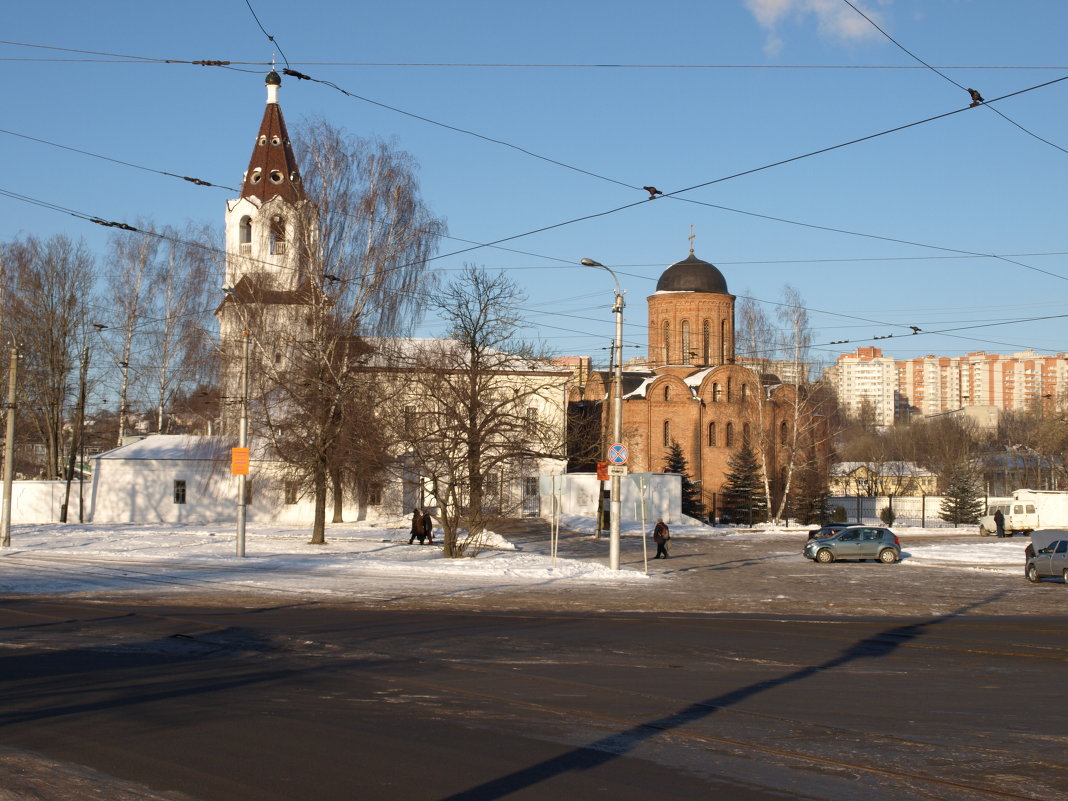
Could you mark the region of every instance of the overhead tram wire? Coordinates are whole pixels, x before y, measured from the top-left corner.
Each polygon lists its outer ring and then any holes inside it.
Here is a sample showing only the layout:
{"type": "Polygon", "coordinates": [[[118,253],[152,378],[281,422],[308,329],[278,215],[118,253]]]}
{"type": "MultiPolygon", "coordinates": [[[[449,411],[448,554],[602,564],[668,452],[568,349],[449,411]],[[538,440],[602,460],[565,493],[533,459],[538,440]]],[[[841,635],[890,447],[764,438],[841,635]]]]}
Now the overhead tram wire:
{"type": "Polygon", "coordinates": [[[252,6],[250,0],[245,0],[247,6],[251,14],[257,25],[266,38],[277,48],[287,68],[290,66],[288,60],[274,36],[270,35],[266,30],[260,21],[258,16],[252,6]]]}
{"type": "MultiPolygon", "coordinates": [[[[842,0],[889,41],[910,57],[921,64],[925,68],[933,72],[960,89],[970,94],[973,90],[967,88],[937,68],[929,64],[917,55],[906,48],[859,8],[850,0],[842,0]]],[[[1030,136],[1068,155],[1068,150],[1040,136],[1021,125],[991,105],[990,110],[999,115],[1005,120],[1030,136]]],[[[986,105],[986,101],[980,99],[972,104],[986,105]]]]}
{"type": "MultiPolygon", "coordinates": [[[[0,195],[62,213],[90,222],[146,235],[162,240],[190,246],[218,255],[226,255],[226,250],[145,229],[141,229],[122,223],[107,220],[41,200],[0,188],[0,195]]],[[[958,327],[941,331],[925,331],[920,334],[940,334],[969,341],[989,342],[989,341],[955,335],[951,332],[961,330],[1061,318],[1068,315],[1053,315],[1041,317],[1027,318],[990,324],[958,327]]],[[[907,328],[908,325],[876,320],[868,318],[806,307],[807,311],[892,327],[907,328]]],[[[584,336],[596,337],[599,335],[589,332],[582,332],[541,323],[545,327],[556,328],[584,336]]],[[[857,340],[847,340],[819,344],[853,344],[857,342],[870,341],[874,338],[862,338],[857,340]]],[[[582,318],[577,316],[538,310],[537,314],[582,318]]],[[[649,276],[621,273],[645,280],[654,280],[649,276]]],[[[393,294],[413,294],[402,290],[387,290],[393,294]]],[[[779,303],[752,298],[759,302],[774,305],[783,305],[779,303]]],[[[911,338],[911,335],[903,335],[901,339],[911,338]]],[[[1021,345],[1010,345],[1012,347],[1027,348],[1021,345]]],[[[1038,350],[1054,350],[1047,348],[1034,348],[1038,350]]]]}

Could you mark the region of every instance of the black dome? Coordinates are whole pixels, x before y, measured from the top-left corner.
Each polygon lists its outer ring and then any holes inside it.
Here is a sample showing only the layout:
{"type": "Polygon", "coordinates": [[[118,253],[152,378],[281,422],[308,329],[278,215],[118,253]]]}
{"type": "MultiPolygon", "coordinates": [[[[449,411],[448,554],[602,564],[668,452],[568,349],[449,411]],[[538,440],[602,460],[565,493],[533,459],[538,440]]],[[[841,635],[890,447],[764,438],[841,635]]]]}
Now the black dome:
{"type": "Polygon", "coordinates": [[[660,276],[655,291],[694,292],[729,294],[724,276],[714,265],[699,259],[691,252],[689,257],[673,264],[660,276]]]}
{"type": "Polygon", "coordinates": [[[271,72],[267,74],[265,81],[265,85],[272,85],[281,86],[281,79],[276,71],[272,70],[271,72]]]}

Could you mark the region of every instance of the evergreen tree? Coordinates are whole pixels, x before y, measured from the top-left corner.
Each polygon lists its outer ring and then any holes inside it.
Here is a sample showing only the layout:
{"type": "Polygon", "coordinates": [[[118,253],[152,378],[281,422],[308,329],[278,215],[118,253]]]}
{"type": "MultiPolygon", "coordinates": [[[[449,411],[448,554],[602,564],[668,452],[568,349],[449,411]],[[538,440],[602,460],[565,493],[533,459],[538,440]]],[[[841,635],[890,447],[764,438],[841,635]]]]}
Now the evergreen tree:
{"type": "Polygon", "coordinates": [[[808,462],[801,467],[797,474],[797,484],[796,491],[792,492],[787,507],[787,515],[796,519],[800,524],[824,524],[830,517],[830,494],[827,477],[815,462],[808,462]]]}
{"type": "Polygon", "coordinates": [[[749,442],[745,441],[742,445],[728,460],[728,473],[724,487],[724,497],[723,510],[733,522],[751,523],[762,522],[766,517],[767,508],[760,469],[754,452],[749,442]]]}
{"type": "Polygon", "coordinates": [[[968,464],[961,464],[953,468],[949,474],[940,511],[942,519],[948,522],[958,524],[976,523],[984,508],[984,500],[978,475],[968,464]]]}
{"type": "Polygon", "coordinates": [[[700,498],[700,488],[691,478],[688,472],[688,463],[685,457],[680,444],[672,439],[668,454],[665,460],[663,472],[668,473],[678,473],[681,477],[681,510],[684,515],[700,519],[704,518],[704,508],[700,498]]]}

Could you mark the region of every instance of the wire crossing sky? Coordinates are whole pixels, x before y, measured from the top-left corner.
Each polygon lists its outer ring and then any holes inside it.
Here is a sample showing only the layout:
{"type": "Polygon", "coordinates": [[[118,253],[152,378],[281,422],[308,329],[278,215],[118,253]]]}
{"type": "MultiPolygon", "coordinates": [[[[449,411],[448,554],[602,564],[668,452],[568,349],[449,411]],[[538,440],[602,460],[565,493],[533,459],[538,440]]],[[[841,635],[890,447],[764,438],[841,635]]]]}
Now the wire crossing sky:
{"type": "MultiPolygon", "coordinates": [[[[558,354],[590,355],[607,364],[613,287],[604,272],[578,266],[584,256],[617,269],[626,293],[627,358],[645,353],[645,300],[663,269],[688,254],[691,224],[698,256],[721,266],[731,293],[766,301],[771,315],[786,283],[797,288],[807,304],[822,359],[873,343],[895,358],[1033,349],[1040,353],[1067,352],[1068,242],[1064,241],[1062,188],[1068,171],[1068,84],[1060,33],[1068,27],[1068,8],[1059,3],[1008,4],[997,0],[852,0],[836,4],[789,0],[725,0],[710,4],[546,3],[530,8],[464,0],[443,6],[407,0],[368,9],[312,0],[300,8],[273,0],[232,0],[226,3],[191,2],[179,13],[149,4],[113,17],[73,5],[57,16],[44,4],[24,6],[9,22],[0,50],[6,90],[4,208],[7,235],[68,233],[103,255],[106,225],[146,218],[179,228],[188,218],[220,228],[227,190],[239,185],[263,111],[265,63],[310,77],[284,76],[280,98],[290,129],[319,116],[358,135],[388,139],[418,159],[423,197],[450,228],[433,265],[448,277],[468,262],[508,271],[527,292],[533,337],[558,354]],[[978,91],[988,107],[971,108],[963,86],[978,91]],[[650,200],[643,185],[671,194],[650,200]]],[[[440,334],[440,321],[427,318],[417,333],[440,334]]]]}

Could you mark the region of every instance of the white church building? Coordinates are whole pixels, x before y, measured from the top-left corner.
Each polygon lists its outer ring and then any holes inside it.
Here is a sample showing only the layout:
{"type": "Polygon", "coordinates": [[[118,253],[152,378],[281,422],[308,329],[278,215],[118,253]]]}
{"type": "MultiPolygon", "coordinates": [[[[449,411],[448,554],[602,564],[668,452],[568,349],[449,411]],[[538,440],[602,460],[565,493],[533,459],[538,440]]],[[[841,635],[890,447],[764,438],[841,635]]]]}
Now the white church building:
{"type": "MultiPolygon", "coordinates": [[[[278,100],[281,78],[273,70],[266,78],[267,102],[239,198],[227,201],[225,233],[226,264],[223,282],[227,292],[216,312],[224,358],[220,377],[222,436],[155,435],[95,456],[89,519],[95,522],[224,522],[234,519],[239,480],[231,472],[231,448],[237,444],[243,369],[239,346],[249,326],[249,315],[254,315],[260,331],[288,331],[303,324],[312,282],[300,262],[300,248],[294,247],[293,236],[315,235],[314,226],[299,224],[314,218],[314,208],[306,195],[278,100]]],[[[314,513],[314,500],[284,478],[282,463],[267,458],[254,426],[249,434],[251,460],[246,488],[247,520],[310,523],[314,513]]],[[[358,499],[344,498],[344,521],[396,519],[416,506],[433,505],[418,475],[384,475],[358,499]]],[[[564,472],[563,459],[541,459],[532,464],[530,475],[514,475],[510,492],[518,496],[523,514],[539,515],[538,474],[564,472]]],[[[284,347],[261,334],[252,364],[285,361],[284,347]]],[[[545,413],[559,420],[561,439],[566,425],[564,375],[558,393],[553,394],[545,413]]],[[[330,520],[331,502],[328,496],[326,519],[330,520]]]]}

